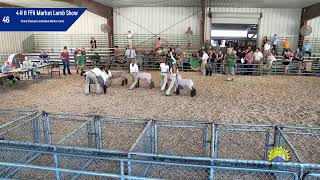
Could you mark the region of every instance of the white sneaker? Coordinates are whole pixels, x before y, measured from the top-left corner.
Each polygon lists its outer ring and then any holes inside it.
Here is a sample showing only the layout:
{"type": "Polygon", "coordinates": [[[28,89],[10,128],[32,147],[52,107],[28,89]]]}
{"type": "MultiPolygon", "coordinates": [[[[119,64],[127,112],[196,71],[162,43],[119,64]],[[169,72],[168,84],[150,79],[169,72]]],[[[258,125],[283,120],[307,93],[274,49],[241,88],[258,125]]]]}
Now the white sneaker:
{"type": "Polygon", "coordinates": [[[232,79],[228,77],[227,81],[230,81],[232,79]]]}

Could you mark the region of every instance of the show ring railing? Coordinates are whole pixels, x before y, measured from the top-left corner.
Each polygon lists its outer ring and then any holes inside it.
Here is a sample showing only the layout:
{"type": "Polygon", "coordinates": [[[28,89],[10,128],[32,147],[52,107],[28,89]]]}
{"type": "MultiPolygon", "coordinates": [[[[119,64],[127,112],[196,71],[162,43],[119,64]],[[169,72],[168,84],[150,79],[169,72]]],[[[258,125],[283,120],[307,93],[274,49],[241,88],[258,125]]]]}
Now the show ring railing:
{"type": "Polygon", "coordinates": [[[77,179],[106,177],[121,179],[254,179],[313,179],[320,176],[320,155],[319,151],[320,135],[320,127],[305,127],[277,125],[263,125],[184,120],[171,120],[117,117],[94,115],[85,115],[11,110],[0,110],[0,116],[3,125],[0,126],[0,150],[1,157],[0,162],[0,178],[7,178],[24,179],[30,177],[52,179],[77,179]],[[281,147],[289,151],[291,157],[288,162],[269,162],[268,152],[274,147],[281,147]]]}

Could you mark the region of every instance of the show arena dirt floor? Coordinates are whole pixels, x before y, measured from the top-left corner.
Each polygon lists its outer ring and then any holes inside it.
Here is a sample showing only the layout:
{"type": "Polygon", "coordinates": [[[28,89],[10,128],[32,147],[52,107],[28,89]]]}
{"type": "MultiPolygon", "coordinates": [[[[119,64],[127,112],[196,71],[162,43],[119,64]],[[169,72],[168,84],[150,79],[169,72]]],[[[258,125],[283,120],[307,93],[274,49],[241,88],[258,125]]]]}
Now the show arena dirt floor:
{"type": "Polygon", "coordinates": [[[235,81],[231,82],[226,81],[226,75],[215,75],[211,77],[205,77],[196,72],[181,73],[183,78],[192,78],[198,93],[194,98],[190,97],[190,91],[185,89],[181,90],[181,95],[167,97],[159,89],[160,77],[159,72],[151,72],[156,86],[154,89],[149,89],[147,84],[143,82],[140,83],[140,88],[131,91],[127,90],[132,82],[131,78],[128,74],[128,85],[123,87],[120,84],[120,80],[113,80],[113,84],[107,90],[106,94],[97,95],[92,87],[92,95],[86,96],[83,90],[84,78],[74,72],[73,75],[59,78],[58,77],[30,85],[17,88],[11,87],[7,91],[1,92],[0,104],[0,109],[25,109],[84,114],[95,114],[113,116],[120,116],[154,118],[169,119],[189,119],[210,121],[215,120],[223,122],[237,122],[246,123],[269,124],[312,125],[320,126],[320,77],[276,76],[236,76],[235,81]]]}

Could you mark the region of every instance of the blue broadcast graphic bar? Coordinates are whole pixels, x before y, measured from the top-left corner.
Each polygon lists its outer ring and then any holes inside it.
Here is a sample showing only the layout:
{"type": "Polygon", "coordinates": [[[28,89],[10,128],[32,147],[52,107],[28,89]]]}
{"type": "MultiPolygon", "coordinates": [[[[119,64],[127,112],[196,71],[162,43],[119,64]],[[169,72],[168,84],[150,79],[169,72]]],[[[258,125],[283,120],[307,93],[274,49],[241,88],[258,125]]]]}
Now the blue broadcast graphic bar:
{"type": "Polygon", "coordinates": [[[0,8],[0,31],[67,31],[72,24],[86,11],[86,8],[0,8]]]}

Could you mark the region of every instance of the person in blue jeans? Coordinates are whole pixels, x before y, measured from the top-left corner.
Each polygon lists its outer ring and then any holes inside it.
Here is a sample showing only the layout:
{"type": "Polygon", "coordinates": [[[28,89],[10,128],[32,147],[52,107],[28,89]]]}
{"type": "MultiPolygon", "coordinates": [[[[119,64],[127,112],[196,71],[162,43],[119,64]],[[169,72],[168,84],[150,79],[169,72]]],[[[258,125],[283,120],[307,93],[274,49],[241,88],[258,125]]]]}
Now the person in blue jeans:
{"type": "Polygon", "coordinates": [[[63,63],[63,74],[66,75],[66,68],[67,70],[69,75],[71,75],[69,64],[70,64],[69,61],[69,54],[66,46],[65,46],[62,53],[61,52],[60,57],[63,63]]]}

